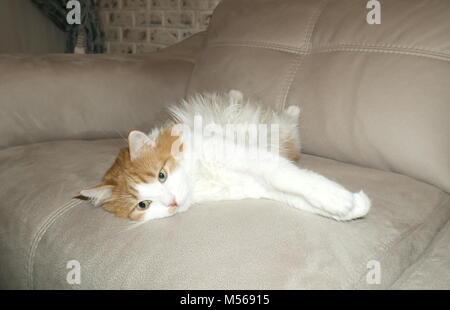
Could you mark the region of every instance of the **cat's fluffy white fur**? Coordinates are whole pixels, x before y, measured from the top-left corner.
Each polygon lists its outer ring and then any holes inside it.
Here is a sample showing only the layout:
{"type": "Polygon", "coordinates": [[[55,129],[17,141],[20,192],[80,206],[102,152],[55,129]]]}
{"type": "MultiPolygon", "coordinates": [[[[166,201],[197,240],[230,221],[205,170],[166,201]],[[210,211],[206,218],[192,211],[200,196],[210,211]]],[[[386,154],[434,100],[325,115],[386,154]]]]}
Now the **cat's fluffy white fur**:
{"type": "MultiPolygon", "coordinates": [[[[230,124],[237,124],[245,126],[250,124],[267,125],[269,136],[270,134],[270,125],[275,124],[279,127],[279,141],[289,139],[293,144],[293,148],[300,152],[300,137],[298,128],[300,112],[300,108],[296,106],[290,106],[279,114],[268,108],[263,108],[258,104],[244,99],[243,95],[240,91],[232,90],[227,93],[222,94],[216,93],[211,93],[195,94],[187,100],[183,100],[177,105],[173,105],[168,107],[169,112],[174,122],[182,124],[193,130],[195,126],[195,117],[201,116],[203,126],[207,126],[213,124],[217,125],[224,129],[230,124]]],[[[271,144],[274,140],[269,137],[266,141],[269,149],[282,153],[285,151],[286,144],[277,143],[271,144]]],[[[152,138],[156,138],[160,132],[160,128],[156,127],[148,134],[152,138]]]]}
{"type": "MultiPolygon", "coordinates": [[[[258,105],[244,100],[243,95],[235,90],[223,95],[213,94],[196,95],[178,105],[172,106],[170,112],[174,120],[173,124],[178,124],[184,126],[179,138],[183,145],[183,151],[177,155],[177,167],[168,173],[167,179],[163,182],[153,182],[134,184],[139,200],[151,201],[150,208],[145,211],[144,220],[166,217],[186,210],[194,204],[211,201],[234,200],[249,198],[261,198],[280,201],[300,210],[307,211],[340,221],[346,221],[365,216],[369,211],[371,203],[363,191],[352,193],[339,184],[312,171],[300,168],[291,160],[282,155],[286,144],[295,149],[300,149],[300,140],[298,128],[300,109],[293,105],[280,113],[264,110],[258,105]],[[214,132],[202,137],[202,147],[187,147],[194,136],[195,118],[199,114],[202,118],[203,126],[213,123],[224,127],[228,124],[279,124],[279,133],[280,149],[275,152],[270,147],[266,149],[258,149],[258,157],[248,151],[247,146],[225,138],[223,133],[214,132]],[[175,201],[178,207],[175,212],[169,212],[169,205],[175,201]],[[224,150],[233,148],[232,156],[223,156],[224,150]],[[222,147],[218,149],[218,141],[222,147]]],[[[153,145],[163,129],[154,129],[147,137],[131,132],[140,139],[129,138],[130,146],[130,154],[137,152],[144,145],[153,145]]]]}
{"type": "MultiPolygon", "coordinates": [[[[250,156],[244,146],[235,144],[234,147],[240,149],[235,151],[233,156],[222,159],[216,148],[216,139],[222,139],[223,136],[203,137],[203,146],[201,155],[195,147],[185,149],[196,154],[184,154],[178,173],[170,175],[174,183],[167,185],[172,188],[173,193],[180,206],[178,212],[186,211],[192,204],[209,201],[236,200],[248,198],[266,198],[284,202],[294,207],[338,220],[349,220],[365,216],[370,209],[370,199],[362,192],[352,193],[337,183],[306,169],[301,169],[284,157],[278,156],[269,150],[259,150],[264,160],[255,162],[255,158],[250,156]]],[[[300,109],[294,105],[278,114],[245,100],[241,92],[233,90],[223,95],[213,93],[196,95],[178,105],[170,106],[170,112],[175,120],[193,130],[195,116],[200,114],[204,125],[213,123],[224,127],[228,124],[279,124],[280,142],[283,135],[291,135],[295,144],[300,147],[298,124],[300,109]]],[[[140,193],[143,199],[148,197],[143,186],[140,193]]],[[[144,219],[150,219],[154,217],[150,210],[144,219]]],[[[149,135],[155,137],[159,131],[155,130],[149,135]]],[[[279,144],[269,146],[276,148],[279,144]]],[[[235,141],[227,141],[231,144],[235,141]]]]}

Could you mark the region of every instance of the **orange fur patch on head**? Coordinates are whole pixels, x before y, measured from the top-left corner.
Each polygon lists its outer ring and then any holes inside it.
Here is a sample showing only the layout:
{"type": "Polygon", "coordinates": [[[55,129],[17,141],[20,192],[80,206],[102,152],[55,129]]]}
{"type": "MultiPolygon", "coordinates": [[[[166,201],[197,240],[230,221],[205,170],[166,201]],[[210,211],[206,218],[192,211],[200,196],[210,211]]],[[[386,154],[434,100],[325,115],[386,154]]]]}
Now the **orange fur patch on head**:
{"type": "MultiPolygon", "coordinates": [[[[112,167],[108,170],[103,179],[102,185],[113,185],[112,194],[102,205],[105,210],[115,213],[116,216],[123,218],[129,218],[133,220],[143,220],[144,212],[135,208],[140,201],[135,188],[135,184],[158,182],[157,176],[163,167],[169,173],[175,170],[179,164],[172,154],[172,146],[179,136],[171,136],[172,127],[168,127],[161,130],[155,141],[155,146],[145,145],[140,149],[139,154],[134,160],[131,160],[129,148],[125,148],[120,151],[112,167]]],[[[179,150],[182,151],[182,146],[179,150]]]]}

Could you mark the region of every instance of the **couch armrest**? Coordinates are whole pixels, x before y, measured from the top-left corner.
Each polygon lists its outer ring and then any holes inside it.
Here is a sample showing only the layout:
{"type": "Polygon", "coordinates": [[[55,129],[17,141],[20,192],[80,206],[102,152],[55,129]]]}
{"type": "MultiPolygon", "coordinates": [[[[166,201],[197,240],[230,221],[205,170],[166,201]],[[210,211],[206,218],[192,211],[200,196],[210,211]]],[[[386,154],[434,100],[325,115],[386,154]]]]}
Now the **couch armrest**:
{"type": "Polygon", "coordinates": [[[149,130],[159,118],[165,104],[176,101],[185,96],[186,87],[194,66],[197,53],[202,42],[203,33],[186,40],[172,48],[154,53],[122,56],[104,55],[0,55],[0,142],[0,148],[37,142],[61,139],[92,139],[116,137],[126,135],[131,128],[149,130]]]}

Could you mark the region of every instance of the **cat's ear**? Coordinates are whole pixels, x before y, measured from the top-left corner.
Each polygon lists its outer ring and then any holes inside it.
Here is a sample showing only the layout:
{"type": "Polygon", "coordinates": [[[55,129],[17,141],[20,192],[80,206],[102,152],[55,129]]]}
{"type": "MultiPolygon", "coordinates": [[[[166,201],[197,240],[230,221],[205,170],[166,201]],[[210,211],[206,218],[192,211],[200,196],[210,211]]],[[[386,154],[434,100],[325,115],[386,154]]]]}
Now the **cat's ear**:
{"type": "Polygon", "coordinates": [[[131,161],[135,160],[139,155],[141,150],[144,145],[154,146],[155,142],[144,133],[140,131],[134,130],[129,133],[128,138],[129,150],[131,161]]]}
{"type": "Polygon", "coordinates": [[[112,185],[105,185],[101,184],[96,186],[90,187],[81,191],[80,195],[88,198],[92,201],[94,205],[99,205],[101,204],[112,195],[112,191],[113,187],[112,185]]]}

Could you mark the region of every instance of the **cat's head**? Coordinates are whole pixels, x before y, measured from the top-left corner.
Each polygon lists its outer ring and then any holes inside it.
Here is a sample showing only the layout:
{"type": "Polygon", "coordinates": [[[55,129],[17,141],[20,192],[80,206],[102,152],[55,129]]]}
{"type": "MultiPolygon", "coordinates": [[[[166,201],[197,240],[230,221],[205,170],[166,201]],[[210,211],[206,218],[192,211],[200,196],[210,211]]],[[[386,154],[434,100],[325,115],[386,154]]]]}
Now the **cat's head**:
{"type": "MultiPolygon", "coordinates": [[[[189,191],[188,177],[178,157],[174,158],[172,149],[179,136],[172,136],[170,127],[158,132],[150,137],[139,131],[131,131],[128,137],[128,148],[122,149],[113,165],[105,175],[101,184],[81,191],[81,195],[90,198],[94,204],[103,206],[107,210],[114,213],[119,217],[135,220],[147,220],[165,217],[172,215],[186,202],[189,191]]],[[[182,143],[177,148],[182,153],[182,143]]]]}

